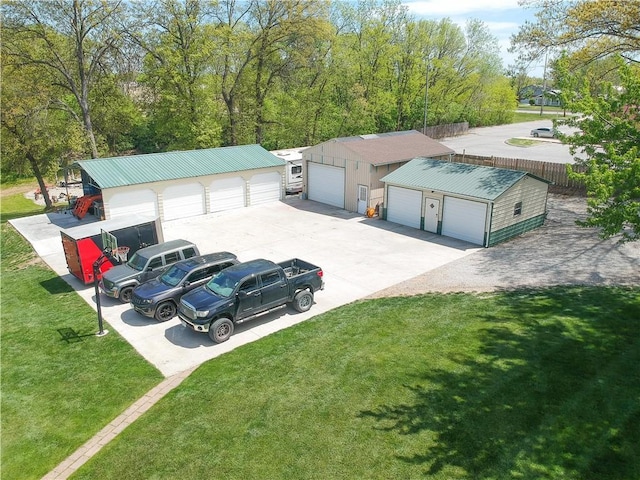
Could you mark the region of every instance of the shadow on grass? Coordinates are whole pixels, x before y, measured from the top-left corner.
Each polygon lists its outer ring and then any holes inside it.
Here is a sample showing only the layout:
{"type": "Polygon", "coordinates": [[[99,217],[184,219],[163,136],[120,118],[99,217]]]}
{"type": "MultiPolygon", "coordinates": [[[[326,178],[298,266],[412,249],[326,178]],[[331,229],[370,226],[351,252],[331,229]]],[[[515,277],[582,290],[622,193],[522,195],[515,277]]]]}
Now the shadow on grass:
{"type": "Polygon", "coordinates": [[[66,293],[70,293],[75,291],[72,287],[61,278],[56,276],[46,280],[40,282],[43,288],[53,295],[66,293]]]}
{"type": "Polygon", "coordinates": [[[637,449],[640,444],[640,290],[634,289],[556,288],[537,292],[515,292],[504,294],[504,305],[485,320],[480,346],[473,356],[454,355],[455,368],[425,370],[413,385],[407,385],[414,401],[403,405],[383,405],[372,411],[362,412],[362,416],[375,419],[378,428],[403,435],[432,434],[433,446],[399,459],[425,466],[425,473],[446,475],[450,468],[463,469],[469,478],[536,478],[625,479],[640,478],[640,456],[637,449]]]}

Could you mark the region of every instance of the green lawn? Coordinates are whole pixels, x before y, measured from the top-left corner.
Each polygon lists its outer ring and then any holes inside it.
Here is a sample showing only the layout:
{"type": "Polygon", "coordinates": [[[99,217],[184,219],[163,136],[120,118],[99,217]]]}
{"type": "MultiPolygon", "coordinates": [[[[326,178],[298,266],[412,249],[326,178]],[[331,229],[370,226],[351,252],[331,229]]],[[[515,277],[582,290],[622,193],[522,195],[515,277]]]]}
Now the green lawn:
{"type": "Polygon", "coordinates": [[[6,220],[27,214],[42,213],[43,209],[19,194],[2,198],[1,251],[0,285],[1,291],[1,454],[2,479],[29,479],[41,478],[146,392],[162,380],[161,374],[137,354],[135,350],[112,329],[108,336],[99,338],[94,335],[97,330],[97,314],[60,278],[38,259],[29,245],[6,220]],[[63,340],[58,329],[71,328],[80,335],[80,339],[68,343],[63,340]]]}
{"type": "MultiPolygon", "coordinates": [[[[285,479],[623,479],[640,478],[640,288],[556,288],[477,295],[465,294],[427,295],[356,302],[318,316],[205,363],[76,473],[72,478],[101,479],[285,479]]],[[[98,339],[96,313],[42,262],[12,227],[3,222],[0,279],[2,299],[1,320],[2,479],[39,479],[162,379],[159,373],[136,353],[114,330],[98,339]],[[57,330],[70,327],[80,334],[80,341],[66,343],[57,330]]],[[[22,215],[26,207],[19,199],[2,200],[2,219],[22,215]]]]}
{"type": "Polygon", "coordinates": [[[284,479],[542,479],[640,479],[640,289],[604,289],[575,287],[478,295],[461,294],[428,295],[357,302],[331,311],[207,362],[73,476],[77,479],[167,478],[284,479]]]}

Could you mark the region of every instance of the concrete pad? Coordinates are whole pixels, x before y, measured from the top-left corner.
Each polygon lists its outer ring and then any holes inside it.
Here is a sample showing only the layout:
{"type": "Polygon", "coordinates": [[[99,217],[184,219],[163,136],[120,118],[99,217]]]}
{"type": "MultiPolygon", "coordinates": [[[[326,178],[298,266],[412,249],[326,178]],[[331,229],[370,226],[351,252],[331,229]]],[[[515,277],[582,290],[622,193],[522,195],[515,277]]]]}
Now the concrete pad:
{"type": "MultiPolygon", "coordinates": [[[[167,377],[191,368],[240,346],[335,308],[352,302],[483,249],[462,241],[402,226],[375,218],[371,219],[312,201],[294,198],[287,201],[165,222],[162,226],[165,240],[183,238],[197,244],[202,254],[225,250],[235,253],[242,262],[261,257],[278,262],[297,257],[321,266],[324,272],[325,290],[316,293],[314,306],[307,312],[299,313],[288,307],[267,314],[238,326],[232,337],[225,343],[216,345],[205,335],[193,332],[182,326],[177,318],[162,324],[137,314],[129,306],[101,295],[101,308],[106,329],[114,329],[128,341],[136,350],[167,377]]],[[[95,309],[96,303],[94,286],[85,286],[68,272],[59,232],[61,228],[69,228],[81,223],[71,215],[49,214],[11,220],[12,225],[32,244],[38,255],[95,309]]]]}

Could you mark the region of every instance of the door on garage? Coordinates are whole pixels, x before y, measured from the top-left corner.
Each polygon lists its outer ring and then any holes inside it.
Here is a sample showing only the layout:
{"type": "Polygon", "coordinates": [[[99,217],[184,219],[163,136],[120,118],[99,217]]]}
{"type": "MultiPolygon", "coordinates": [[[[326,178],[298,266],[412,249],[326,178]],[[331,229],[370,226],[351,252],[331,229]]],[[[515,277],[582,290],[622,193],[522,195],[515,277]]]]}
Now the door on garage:
{"type": "Polygon", "coordinates": [[[439,210],[440,202],[438,199],[428,198],[428,196],[425,200],[425,213],[424,230],[430,232],[437,233],[438,231],[439,210]]]}
{"type": "Polygon", "coordinates": [[[213,181],[210,185],[210,211],[215,212],[228,210],[245,207],[245,180],[241,177],[231,177],[233,178],[222,179],[213,181]]]}
{"type": "Polygon", "coordinates": [[[308,162],[308,198],[312,200],[341,208],[345,207],[345,170],[344,168],[308,162]]]}
{"type": "Polygon", "coordinates": [[[173,185],[166,188],[163,193],[163,212],[164,220],[171,220],[205,214],[205,204],[204,187],[199,183],[194,183],[196,182],[182,185],[173,185]]]}
{"type": "Polygon", "coordinates": [[[253,175],[250,180],[250,205],[253,206],[281,200],[282,194],[282,174],[277,172],[268,172],[270,173],[265,173],[253,175]]]}
{"type": "Polygon", "coordinates": [[[387,220],[399,224],[415,228],[420,228],[422,197],[422,191],[393,186],[389,186],[387,193],[387,220]]]}
{"type": "Polygon", "coordinates": [[[487,211],[487,204],[448,196],[444,196],[442,233],[443,235],[464,240],[479,245],[484,245],[485,228],[487,211]]]}
{"type": "Polygon", "coordinates": [[[133,215],[148,215],[154,217],[158,217],[158,211],[157,196],[155,192],[149,189],[138,190],[114,194],[109,201],[109,218],[114,218],[133,215]]]}
{"type": "Polygon", "coordinates": [[[358,191],[357,212],[360,214],[365,214],[366,212],[368,201],[368,190],[367,186],[363,185],[358,185],[358,191]]]}

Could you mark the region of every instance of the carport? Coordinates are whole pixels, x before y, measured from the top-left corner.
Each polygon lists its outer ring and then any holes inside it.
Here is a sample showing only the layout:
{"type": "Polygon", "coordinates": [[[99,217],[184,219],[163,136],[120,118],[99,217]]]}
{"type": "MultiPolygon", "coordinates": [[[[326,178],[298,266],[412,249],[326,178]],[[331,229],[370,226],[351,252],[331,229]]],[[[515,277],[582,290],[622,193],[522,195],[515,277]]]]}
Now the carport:
{"type": "Polygon", "coordinates": [[[491,246],[540,226],[544,223],[549,182],[526,172],[442,161],[424,158],[416,158],[381,179],[386,185],[383,218],[392,222],[455,238],[486,247],[491,246]]]}
{"type": "Polygon", "coordinates": [[[94,159],[75,162],[76,166],[81,169],[84,195],[102,194],[102,203],[97,208],[103,218],[108,219],[131,215],[143,215],[158,216],[165,221],[213,212],[264,204],[282,199],[284,195],[284,168],[285,162],[258,145],[243,146],[94,159]]]}

